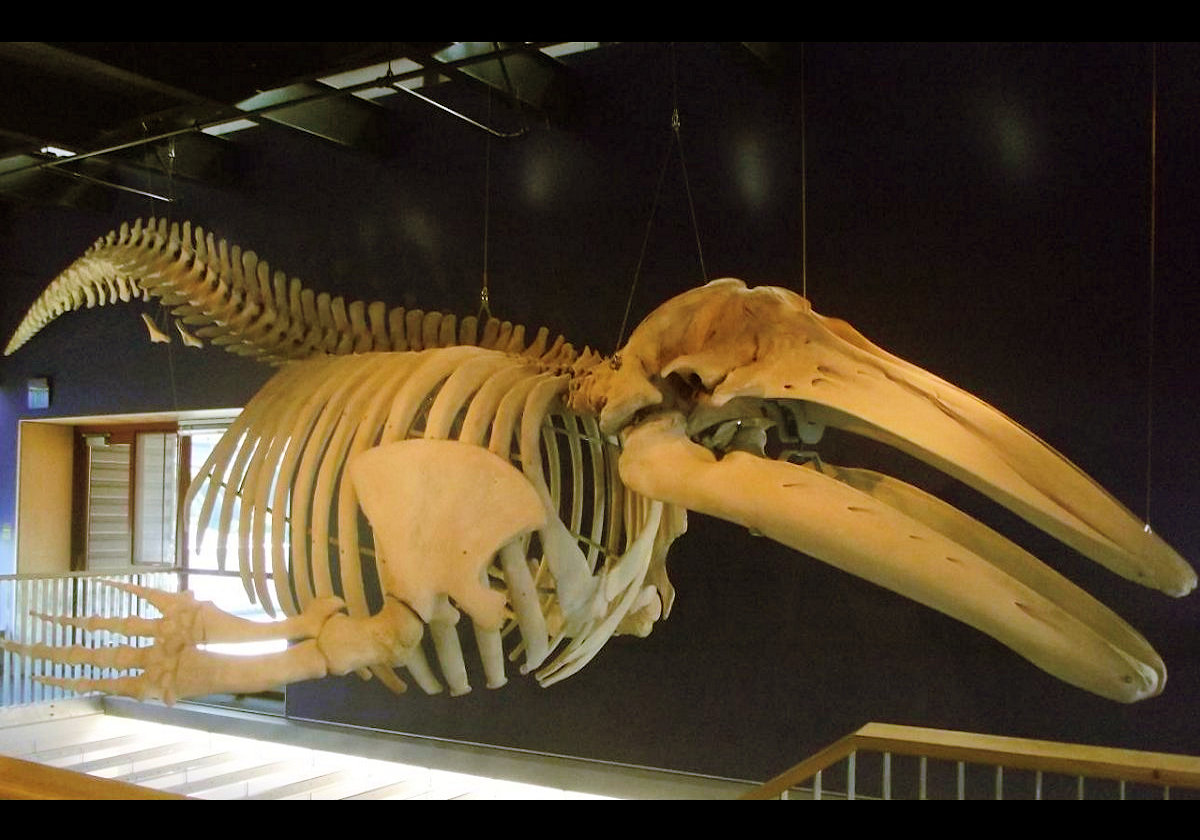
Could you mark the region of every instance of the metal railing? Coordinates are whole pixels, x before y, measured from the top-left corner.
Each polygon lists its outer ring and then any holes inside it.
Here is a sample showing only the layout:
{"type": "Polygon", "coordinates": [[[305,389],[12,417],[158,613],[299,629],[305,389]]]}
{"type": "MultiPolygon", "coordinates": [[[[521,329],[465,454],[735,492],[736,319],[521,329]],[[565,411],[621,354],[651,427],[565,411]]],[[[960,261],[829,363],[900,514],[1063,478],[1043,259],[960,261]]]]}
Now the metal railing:
{"type": "MultiPolygon", "coordinates": [[[[119,643],[139,644],[138,640],[127,640],[105,630],[88,631],[76,628],[57,626],[35,615],[158,618],[158,613],[153,606],[124,591],[103,584],[107,580],[172,591],[178,591],[180,575],[178,570],[161,567],[133,567],[126,573],[79,572],[48,575],[0,575],[0,616],[5,617],[0,632],[8,640],[24,644],[45,644],[59,647],[74,645],[92,648],[119,643]]],[[[0,706],[18,705],[56,700],[75,694],[62,688],[41,683],[38,677],[79,678],[106,678],[119,675],[119,671],[85,664],[56,664],[4,650],[0,659],[0,706]]]]}
{"type": "Polygon", "coordinates": [[[976,799],[1084,799],[1171,798],[1172,790],[1184,789],[1192,799],[1200,789],[1200,757],[1100,747],[885,724],[871,723],[829,746],[743,797],[747,799],[976,799]]]}
{"type": "MultiPolygon", "coordinates": [[[[1187,791],[1191,798],[1200,798],[1200,757],[1089,746],[885,724],[872,723],[843,738],[744,796],[748,799],[801,798],[810,799],[1075,798],[1082,799],[1171,798],[1173,789],[1187,791]]],[[[0,576],[0,632],[15,643],[96,648],[116,644],[149,644],[149,639],[127,639],[112,632],[57,626],[35,615],[158,618],[158,612],[151,604],[103,583],[113,581],[177,592],[184,574],[215,578],[236,577],[236,573],[137,566],[119,574],[93,572],[0,576]]],[[[60,664],[3,650],[0,660],[0,705],[7,706],[55,701],[75,693],[39,682],[38,677],[102,679],[121,675],[118,670],[85,664],[60,664]]]]}

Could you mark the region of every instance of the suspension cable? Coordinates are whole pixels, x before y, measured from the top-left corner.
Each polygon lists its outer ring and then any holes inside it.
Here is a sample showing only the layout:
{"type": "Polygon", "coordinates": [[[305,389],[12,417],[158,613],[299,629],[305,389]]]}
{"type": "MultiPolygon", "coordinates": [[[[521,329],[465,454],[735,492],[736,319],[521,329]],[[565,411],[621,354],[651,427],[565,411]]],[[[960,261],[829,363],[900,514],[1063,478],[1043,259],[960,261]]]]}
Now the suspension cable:
{"type": "Polygon", "coordinates": [[[1152,67],[1150,114],[1150,188],[1148,313],[1149,317],[1148,337],[1146,422],[1147,426],[1146,453],[1146,464],[1145,529],[1149,533],[1151,529],[1150,520],[1152,477],[1152,444],[1154,397],[1155,314],[1156,281],[1157,227],[1157,44],[1151,44],[1152,67]]]}
{"type": "Polygon", "coordinates": [[[635,293],[647,248],[653,222],[659,203],[666,172],[673,152],[678,152],[682,178],[695,240],[702,282],[707,282],[708,276],[704,261],[700,233],[682,145],[676,65],[674,44],[670,44],[670,66],[672,106],[670,124],[673,140],[668,146],[658,178],[640,252],[635,268],[615,348],[619,350],[623,342],[635,293]]]}

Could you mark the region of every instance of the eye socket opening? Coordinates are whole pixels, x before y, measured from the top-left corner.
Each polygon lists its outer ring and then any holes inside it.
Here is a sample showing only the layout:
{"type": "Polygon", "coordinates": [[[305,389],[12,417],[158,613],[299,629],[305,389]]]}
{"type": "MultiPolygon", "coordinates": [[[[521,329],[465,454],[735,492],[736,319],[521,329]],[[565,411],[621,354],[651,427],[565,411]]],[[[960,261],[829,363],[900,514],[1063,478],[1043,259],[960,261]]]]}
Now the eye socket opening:
{"type": "Polygon", "coordinates": [[[722,371],[717,375],[710,371],[713,380],[711,385],[705,384],[705,380],[701,373],[689,365],[683,364],[672,369],[664,376],[660,378],[658,382],[669,384],[683,392],[697,396],[702,395],[712,396],[728,378],[729,371],[722,371]]]}
{"type": "Polygon", "coordinates": [[[665,377],[657,379],[655,385],[667,395],[683,403],[694,404],[703,396],[707,396],[712,393],[706,389],[700,376],[695,371],[673,371],[665,377]]]}

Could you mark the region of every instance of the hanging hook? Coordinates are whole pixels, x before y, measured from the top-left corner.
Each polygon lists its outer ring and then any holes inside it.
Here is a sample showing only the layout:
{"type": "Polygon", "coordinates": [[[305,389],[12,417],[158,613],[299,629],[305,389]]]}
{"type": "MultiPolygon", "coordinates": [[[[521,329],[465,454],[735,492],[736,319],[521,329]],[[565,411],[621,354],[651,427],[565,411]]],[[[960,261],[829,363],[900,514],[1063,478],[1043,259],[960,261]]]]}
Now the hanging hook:
{"type": "Polygon", "coordinates": [[[479,294],[480,304],[477,318],[481,320],[485,318],[492,318],[489,302],[489,293],[487,281],[487,272],[485,271],[483,277],[483,284],[479,294]]]}
{"type": "Polygon", "coordinates": [[[704,262],[699,230],[684,157],[681,138],[681,120],[678,104],[678,94],[675,70],[675,60],[674,43],[670,48],[672,106],[670,126],[674,140],[674,146],[668,143],[654,194],[641,248],[630,287],[615,349],[619,350],[624,339],[634,298],[649,240],[654,218],[657,211],[666,174],[673,150],[677,149],[693,228],[702,278],[707,282],[707,273],[704,262]]]}
{"type": "MultiPolygon", "coordinates": [[[[484,196],[483,241],[483,265],[479,312],[477,317],[481,320],[491,317],[488,278],[489,260],[490,204],[491,140],[490,136],[485,138],[485,173],[484,196]]],[[[490,89],[487,95],[487,108],[489,121],[491,116],[492,100],[492,95],[490,89]]]]}

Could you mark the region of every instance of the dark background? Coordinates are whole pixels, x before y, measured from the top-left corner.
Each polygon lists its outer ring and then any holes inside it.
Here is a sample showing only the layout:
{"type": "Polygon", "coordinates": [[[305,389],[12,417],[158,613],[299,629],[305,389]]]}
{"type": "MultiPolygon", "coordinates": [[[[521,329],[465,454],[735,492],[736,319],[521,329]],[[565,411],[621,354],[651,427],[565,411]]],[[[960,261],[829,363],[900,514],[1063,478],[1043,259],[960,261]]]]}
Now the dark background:
{"type": "MultiPolygon", "coordinates": [[[[1157,260],[1152,288],[1150,245],[1151,45],[791,45],[765,63],[730,44],[623,44],[563,59],[577,88],[555,120],[524,118],[531,131],[519,140],[498,140],[431,109],[396,131],[382,157],[270,130],[248,141],[222,187],[147,176],[147,183],[177,196],[168,214],[212,228],[318,289],[396,304],[474,313],[483,269],[485,193],[490,191],[487,248],[493,311],[504,317],[561,331],[577,344],[613,351],[644,241],[647,247],[632,302],[632,324],[668,297],[715,276],[802,289],[802,117],[806,128],[808,292],[816,311],[844,318],[878,344],[995,404],[1085,469],[1139,515],[1146,513],[1149,454],[1151,523],[1185,558],[1200,559],[1197,353],[1193,343],[1200,304],[1196,280],[1200,85],[1200,47],[1158,44],[1157,260]],[[677,100],[686,183],[669,124],[677,100]]],[[[1122,614],[1155,644],[1171,671],[1165,695],[1127,708],[1060,683],[985,636],[924,608],[723,523],[693,516],[669,563],[678,596],[674,614],[647,639],[616,639],[581,673],[546,691],[524,678],[461,698],[402,696],[351,678],[289,689],[289,715],[729,776],[766,777],[870,720],[1200,754],[1200,599],[1173,600],[1116,578],[934,471],[874,447],[831,434],[821,451],[831,462],[881,467],[939,494],[999,528],[1122,614]]],[[[0,367],[0,519],[12,522],[16,426],[27,376],[53,376],[53,416],[243,405],[270,371],[221,352],[149,345],[135,310],[117,307],[64,317],[0,367]]],[[[164,204],[128,196],[95,211],[0,200],[4,336],[56,272],[121,220],[163,212],[164,204]]],[[[478,91],[449,96],[478,115],[489,107],[478,91]]]]}

